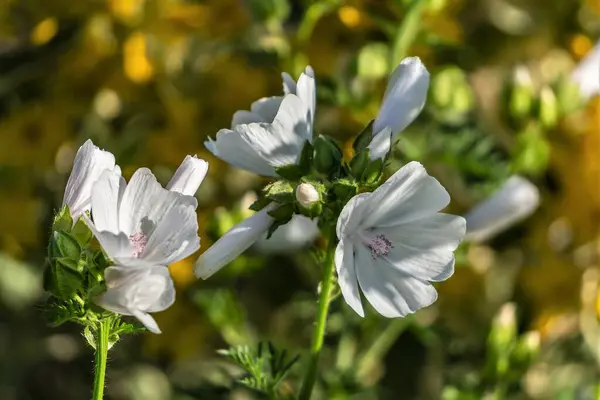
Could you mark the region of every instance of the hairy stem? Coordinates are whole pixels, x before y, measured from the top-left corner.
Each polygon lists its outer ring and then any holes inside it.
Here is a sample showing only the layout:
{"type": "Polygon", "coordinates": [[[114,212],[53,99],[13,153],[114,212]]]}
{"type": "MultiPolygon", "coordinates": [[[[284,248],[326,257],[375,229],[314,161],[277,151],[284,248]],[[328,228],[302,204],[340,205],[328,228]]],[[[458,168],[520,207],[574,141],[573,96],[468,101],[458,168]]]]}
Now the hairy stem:
{"type": "Polygon", "coordinates": [[[102,400],[103,398],[105,382],[105,376],[107,360],[108,346],[108,339],[110,332],[111,322],[105,319],[99,320],[96,336],[95,370],[95,376],[92,400],[102,400]]]}
{"type": "Polygon", "coordinates": [[[316,319],[311,345],[309,365],[304,378],[299,396],[299,400],[309,400],[316,380],[318,368],[319,359],[323,345],[326,328],[326,324],[333,286],[334,264],[335,249],[336,247],[335,233],[331,232],[326,257],[323,268],[323,275],[316,319]]]}

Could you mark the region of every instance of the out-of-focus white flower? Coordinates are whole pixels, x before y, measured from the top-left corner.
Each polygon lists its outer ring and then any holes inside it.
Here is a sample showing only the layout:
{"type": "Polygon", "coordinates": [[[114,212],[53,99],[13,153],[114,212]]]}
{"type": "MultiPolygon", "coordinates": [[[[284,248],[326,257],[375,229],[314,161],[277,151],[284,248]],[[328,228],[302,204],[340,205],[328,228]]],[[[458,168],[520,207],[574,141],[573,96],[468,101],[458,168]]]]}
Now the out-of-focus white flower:
{"type": "Polygon", "coordinates": [[[265,234],[256,244],[257,250],[264,253],[286,253],[295,251],[302,248],[306,247],[316,239],[319,234],[318,221],[315,219],[311,219],[302,215],[295,214],[292,218],[289,223],[279,227],[268,240],[265,234]]]}
{"type": "Polygon", "coordinates": [[[200,186],[206,175],[208,170],[208,163],[205,161],[194,156],[187,155],[165,188],[168,190],[190,196],[194,196],[200,186]]]}
{"type": "Polygon", "coordinates": [[[259,240],[268,230],[275,220],[267,213],[276,208],[276,204],[272,203],[270,205],[233,227],[227,232],[200,256],[196,262],[195,267],[195,273],[198,278],[206,279],[232,261],[259,240]]]}
{"type": "Polygon", "coordinates": [[[310,207],[314,203],[320,200],[319,193],[313,185],[309,183],[302,183],[296,187],[295,196],[299,204],[306,208],[310,207]]]}
{"type": "Polygon", "coordinates": [[[149,313],[160,312],[170,307],[175,302],[175,288],[167,268],[162,265],[139,268],[124,266],[113,266],[105,269],[106,292],[96,299],[96,303],[107,310],[124,315],[134,316],[150,331],[159,335],[161,332],[155,320],[149,313]]]}
{"type": "Polygon", "coordinates": [[[466,214],[467,228],[466,240],[477,243],[485,241],[490,239],[532,214],[538,208],[540,201],[540,196],[537,187],[527,180],[519,176],[511,176],[501,188],[466,214]]]}
{"type": "Polygon", "coordinates": [[[372,160],[385,157],[390,150],[391,144],[398,134],[406,128],[419,114],[423,108],[426,101],[430,78],[429,73],[418,57],[410,57],[404,59],[391,74],[379,113],[373,125],[373,138],[369,146],[372,160]]]}
{"type": "Polygon", "coordinates": [[[571,75],[571,79],[578,87],[583,98],[588,99],[600,93],[600,42],[598,42],[576,67],[571,75]]]}
{"type": "Polygon", "coordinates": [[[78,218],[91,208],[91,204],[92,188],[94,184],[105,170],[111,170],[120,175],[120,171],[119,167],[115,165],[115,158],[113,154],[107,151],[102,150],[95,146],[91,140],[87,140],[78,150],[74,162],[73,168],[67,183],[63,200],[63,206],[68,205],[73,221],[76,222],[78,218]]]}
{"type": "Polygon", "coordinates": [[[196,214],[197,200],[193,197],[165,189],[159,184],[150,170],[143,168],[136,170],[128,185],[123,177],[111,171],[105,171],[92,189],[92,209],[93,223],[88,217],[84,216],[90,228],[111,260],[117,265],[134,267],[141,266],[168,265],[189,256],[199,248],[200,242],[197,232],[198,228],[196,214]]]}
{"type": "Polygon", "coordinates": [[[288,74],[284,74],[284,97],[278,96],[260,99],[252,104],[250,111],[239,111],[234,114],[231,129],[221,129],[214,140],[210,139],[204,144],[211,153],[232,165],[265,176],[277,176],[274,168],[297,163],[306,141],[312,142],[312,131],[316,104],[314,71],[309,66],[295,83],[288,74]]]}
{"type": "Polygon", "coordinates": [[[436,179],[428,175],[422,165],[416,162],[411,162],[403,167],[372,193],[364,193],[353,197],[343,209],[337,222],[337,236],[339,240],[335,255],[335,263],[338,274],[338,280],[344,299],[359,315],[365,316],[359,292],[359,285],[366,298],[380,314],[386,317],[403,317],[433,303],[437,298],[437,292],[430,282],[444,281],[454,273],[454,251],[465,235],[465,219],[459,216],[439,213],[450,201],[449,195],[436,179]]]}

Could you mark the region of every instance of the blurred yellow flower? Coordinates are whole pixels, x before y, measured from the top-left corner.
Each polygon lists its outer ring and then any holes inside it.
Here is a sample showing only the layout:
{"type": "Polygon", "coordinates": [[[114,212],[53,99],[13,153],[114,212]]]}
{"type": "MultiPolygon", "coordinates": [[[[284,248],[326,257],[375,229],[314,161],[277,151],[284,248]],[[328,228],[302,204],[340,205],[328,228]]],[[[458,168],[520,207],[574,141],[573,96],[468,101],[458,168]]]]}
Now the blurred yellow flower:
{"type": "Polygon", "coordinates": [[[46,43],[52,39],[56,34],[58,30],[58,24],[56,18],[46,18],[37,25],[34,29],[31,34],[31,42],[36,45],[42,45],[46,43]]]}
{"type": "Polygon", "coordinates": [[[182,288],[188,286],[197,280],[193,272],[194,265],[193,260],[196,257],[189,257],[173,264],[169,265],[169,270],[171,274],[173,280],[177,288],[182,288]]]}
{"type": "Polygon", "coordinates": [[[355,28],[360,25],[363,19],[362,13],[358,9],[354,7],[349,5],[345,5],[338,9],[338,16],[340,20],[343,24],[349,28],[355,28]]]}
{"type": "Polygon", "coordinates": [[[577,60],[581,59],[593,48],[593,43],[590,38],[582,34],[577,34],[572,37],[569,43],[569,46],[571,51],[577,60]]]}
{"type": "Polygon", "coordinates": [[[144,10],[144,6],[145,0],[109,0],[109,7],[113,15],[117,18],[124,22],[132,24],[138,22],[142,18],[142,14],[144,10]]]}
{"type": "Polygon", "coordinates": [[[125,42],[123,46],[124,68],[125,73],[129,79],[136,83],[144,83],[151,79],[154,74],[154,69],[150,61],[147,56],[147,38],[143,33],[138,31],[131,34],[125,42]]]}

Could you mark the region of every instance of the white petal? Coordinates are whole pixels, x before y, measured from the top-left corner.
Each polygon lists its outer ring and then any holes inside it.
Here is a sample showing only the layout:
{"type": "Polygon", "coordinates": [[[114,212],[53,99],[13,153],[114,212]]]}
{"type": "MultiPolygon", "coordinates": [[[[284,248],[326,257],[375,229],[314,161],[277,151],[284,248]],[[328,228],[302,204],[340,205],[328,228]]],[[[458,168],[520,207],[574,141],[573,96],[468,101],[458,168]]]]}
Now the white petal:
{"type": "Polygon", "coordinates": [[[258,114],[245,110],[240,110],[235,112],[232,118],[231,127],[232,129],[237,125],[254,123],[255,122],[266,122],[263,117],[258,114]]]}
{"type": "Polygon", "coordinates": [[[86,211],[90,209],[92,189],[94,183],[100,176],[104,170],[115,168],[115,157],[109,152],[101,150],[93,144],[91,140],[87,140],[79,149],[76,155],[72,171],[66,186],[63,202],[63,206],[68,205],[74,222],[86,211]]]}
{"type": "Polygon", "coordinates": [[[152,264],[167,265],[183,259],[192,254],[200,248],[200,239],[197,234],[198,228],[196,212],[191,206],[180,205],[171,209],[160,222],[149,238],[146,247],[139,257],[152,264]]]}
{"type": "Polygon", "coordinates": [[[571,79],[579,88],[581,94],[586,100],[600,93],[600,40],[589,53],[588,53],[571,74],[571,79]]]}
{"type": "Polygon", "coordinates": [[[364,217],[364,211],[369,204],[369,200],[372,194],[373,193],[362,193],[351,198],[342,210],[338,218],[336,226],[336,232],[337,236],[340,241],[356,232],[364,217]]]}
{"type": "Polygon", "coordinates": [[[283,91],[285,95],[290,94],[296,94],[296,82],[288,73],[284,72],[280,75],[282,76],[283,84],[283,91]]]}
{"type": "Polygon", "coordinates": [[[365,218],[361,224],[363,228],[394,226],[399,224],[411,222],[438,212],[449,204],[450,200],[449,194],[437,180],[429,175],[419,162],[410,162],[400,169],[381,186],[374,191],[365,210],[365,218]]]}
{"type": "Polygon", "coordinates": [[[164,189],[157,181],[151,171],[145,168],[140,168],[135,172],[126,188],[122,198],[119,213],[119,226],[120,230],[129,236],[133,234],[141,232],[150,237],[153,231],[158,225],[170,209],[180,205],[190,205],[195,209],[197,206],[197,201],[194,197],[184,195],[164,189]]]}
{"type": "Polygon", "coordinates": [[[364,317],[364,312],[358,288],[358,284],[355,266],[353,243],[349,241],[345,243],[343,240],[338,243],[335,254],[335,263],[338,276],[338,283],[345,301],[356,313],[362,317],[364,317]]]}
{"type": "Polygon", "coordinates": [[[105,170],[93,186],[92,193],[92,212],[95,228],[99,231],[107,231],[115,234],[119,234],[119,204],[126,187],[125,179],[119,174],[112,170],[105,170]]]}
{"type": "Polygon", "coordinates": [[[288,223],[278,228],[269,239],[266,239],[266,235],[257,242],[256,246],[258,250],[264,253],[286,253],[296,251],[307,246],[317,238],[319,234],[318,221],[311,219],[296,213],[288,223]]]}
{"type": "Polygon", "coordinates": [[[284,97],[276,117],[272,124],[259,124],[255,123],[247,125],[239,125],[234,128],[255,152],[272,166],[277,167],[297,163],[306,140],[307,135],[308,123],[306,119],[306,106],[296,95],[290,94],[284,97]]]}
{"type": "Polygon", "coordinates": [[[394,269],[384,260],[380,258],[373,260],[369,250],[363,246],[356,246],[355,262],[359,284],[365,296],[378,313],[388,318],[404,317],[409,314],[413,313],[419,309],[431,305],[437,298],[437,293],[431,284],[401,273],[394,269]]]}
{"type": "Polygon", "coordinates": [[[151,332],[155,334],[160,334],[162,333],[155,320],[150,314],[138,310],[134,310],[133,315],[151,332]]]}
{"type": "Polygon", "coordinates": [[[407,127],[419,114],[423,108],[426,100],[429,83],[429,73],[417,56],[404,59],[396,68],[390,77],[381,108],[373,126],[373,132],[379,132],[386,127],[390,127],[394,135],[396,135],[407,127]]]}
{"type": "Polygon", "coordinates": [[[176,171],[168,184],[167,184],[166,189],[186,195],[190,196],[194,196],[201,184],[207,173],[209,164],[207,162],[194,156],[188,155],[176,171]]]}
{"type": "Polygon", "coordinates": [[[243,221],[232,228],[200,256],[197,261],[195,267],[195,273],[198,278],[206,279],[228,264],[250,247],[264,235],[275,220],[267,213],[276,207],[273,203],[255,214],[251,217],[243,221]]]}
{"type": "Polygon", "coordinates": [[[119,262],[119,260],[126,260],[132,258],[133,254],[133,249],[129,240],[129,238],[124,232],[114,233],[107,231],[99,231],[87,215],[83,215],[82,217],[92,232],[99,242],[102,248],[109,258],[114,262],[119,262]]]}
{"type": "Polygon", "coordinates": [[[242,137],[239,130],[241,127],[249,125],[239,125],[234,127],[235,131],[223,129],[218,132],[215,140],[210,139],[205,142],[205,146],[213,155],[234,166],[260,175],[276,177],[277,176],[273,168],[268,161],[259,155],[242,137]]]}
{"type": "Polygon", "coordinates": [[[296,95],[301,99],[305,106],[306,110],[306,114],[305,119],[308,125],[306,130],[300,132],[305,134],[304,138],[312,142],[312,136],[314,120],[316,108],[316,88],[314,74],[311,67],[306,68],[307,73],[302,73],[298,81],[296,91],[296,95]]]}
{"type": "Polygon", "coordinates": [[[260,116],[261,120],[252,122],[263,122],[272,123],[276,116],[282,102],[283,98],[282,96],[274,96],[272,97],[262,98],[252,103],[251,108],[252,113],[260,116]]]}
{"type": "Polygon", "coordinates": [[[369,233],[372,237],[382,234],[393,243],[393,247],[384,258],[400,271],[422,280],[438,280],[443,277],[447,278],[452,275],[454,257],[453,253],[463,238],[466,230],[466,224],[463,217],[446,214],[436,214],[430,217],[395,227],[375,229],[369,233]]]}
{"type": "Polygon", "coordinates": [[[538,208],[540,201],[540,196],[538,188],[527,180],[519,176],[511,176],[501,188],[490,197],[476,206],[465,216],[467,223],[467,240],[475,242],[480,242],[485,241],[504,231],[518,222],[528,217],[538,208]]]}
{"type": "Polygon", "coordinates": [[[368,147],[370,151],[370,159],[373,161],[377,159],[386,157],[389,152],[391,148],[392,142],[392,133],[390,128],[386,127],[381,131],[376,134],[373,137],[368,147]]]}

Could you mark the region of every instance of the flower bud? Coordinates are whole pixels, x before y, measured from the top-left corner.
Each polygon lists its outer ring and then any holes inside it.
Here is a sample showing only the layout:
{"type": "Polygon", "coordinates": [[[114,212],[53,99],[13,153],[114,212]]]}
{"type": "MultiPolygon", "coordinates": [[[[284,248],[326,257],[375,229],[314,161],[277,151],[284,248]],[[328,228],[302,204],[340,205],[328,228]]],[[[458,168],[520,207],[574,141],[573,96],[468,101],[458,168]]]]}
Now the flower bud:
{"type": "Polygon", "coordinates": [[[323,136],[319,136],[314,140],[313,145],[315,150],[313,162],[316,169],[320,172],[326,174],[334,170],[341,160],[342,158],[342,152],[335,142],[331,139],[323,136]]]}
{"type": "Polygon", "coordinates": [[[319,194],[315,187],[309,183],[301,183],[296,189],[295,195],[296,199],[301,206],[308,208],[314,203],[320,200],[319,194]]]}
{"type": "Polygon", "coordinates": [[[489,338],[490,344],[495,349],[497,353],[507,352],[516,338],[517,331],[516,310],[516,305],[513,303],[506,303],[501,307],[493,321],[489,338]]]}
{"type": "Polygon", "coordinates": [[[554,128],[558,124],[559,114],[559,109],[558,102],[555,95],[553,91],[550,87],[546,86],[541,89],[539,102],[538,117],[543,126],[547,128],[554,128]]]}
{"type": "Polygon", "coordinates": [[[535,93],[533,82],[529,71],[526,66],[520,65],[514,69],[511,83],[508,108],[509,108],[510,117],[517,121],[521,121],[527,119],[530,115],[533,109],[535,93]]]}

